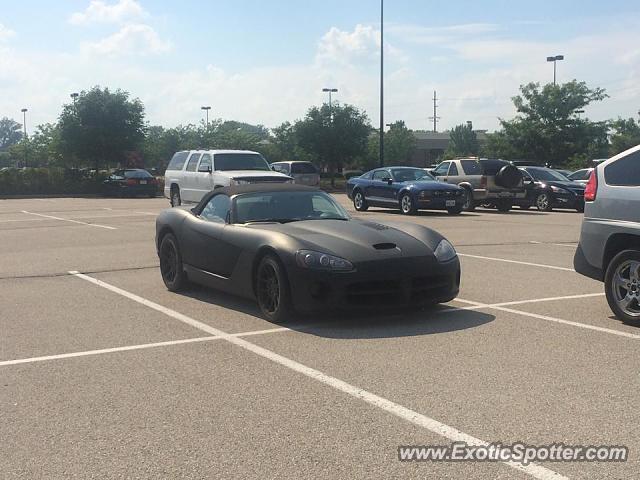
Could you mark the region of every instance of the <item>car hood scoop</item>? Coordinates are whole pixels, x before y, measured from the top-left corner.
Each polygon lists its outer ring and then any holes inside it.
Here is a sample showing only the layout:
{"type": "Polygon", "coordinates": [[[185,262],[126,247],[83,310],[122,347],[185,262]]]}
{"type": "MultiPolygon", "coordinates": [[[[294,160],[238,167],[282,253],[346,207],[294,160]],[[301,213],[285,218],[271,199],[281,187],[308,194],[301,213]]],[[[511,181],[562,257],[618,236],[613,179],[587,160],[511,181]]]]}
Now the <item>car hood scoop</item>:
{"type": "Polygon", "coordinates": [[[397,248],[397,245],[394,243],[387,242],[385,243],[379,243],[372,245],[374,249],[381,250],[389,250],[397,248]]]}

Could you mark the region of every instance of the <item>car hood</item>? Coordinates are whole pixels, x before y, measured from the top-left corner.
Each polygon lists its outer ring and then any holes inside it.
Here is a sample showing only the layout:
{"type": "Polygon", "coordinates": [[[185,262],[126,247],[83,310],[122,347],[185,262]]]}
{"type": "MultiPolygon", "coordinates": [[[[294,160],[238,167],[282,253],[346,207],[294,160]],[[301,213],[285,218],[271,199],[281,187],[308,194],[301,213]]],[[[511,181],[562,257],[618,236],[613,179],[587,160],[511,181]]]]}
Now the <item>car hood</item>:
{"type": "Polygon", "coordinates": [[[227,171],[219,171],[216,173],[220,173],[235,179],[250,178],[263,177],[288,179],[292,178],[281,173],[273,171],[261,170],[231,170],[227,171]]]}
{"type": "MultiPolygon", "coordinates": [[[[427,241],[422,241],[397,228],[372,222],[352,219],[348,221],[336,220],[314,220],[293,222],[284,224],[253,224],[249,228],[258,228],[280,232],[295,239],[302,245],[301,247],[333,254],[347,259],[353,262],[358,262],[397,257],[404,258],[427,255],[432,257],[435,246],[429,245],[427,241]]],[[[434,238],[435,242],[439,241],[441,237],[436,234],[434,238]]]]}
{"type": "Polygon", "coordinates": [[[576,182],[568,181],[542,181],[539,183],[542,183],[550,186],[554,186],[567,189],[578,189],[583,190],[585,186],[582,184],[576,182]]]}
{"type": "Polygon", "coordinates": [[[404,183],[418,189],[423,190],[430,190],[449,191],[447,190],[455,191],[461,189],[457,185],[449,184],[444,182],[436,181],[413,181],[409,182],[402,182],[404,183]]]}

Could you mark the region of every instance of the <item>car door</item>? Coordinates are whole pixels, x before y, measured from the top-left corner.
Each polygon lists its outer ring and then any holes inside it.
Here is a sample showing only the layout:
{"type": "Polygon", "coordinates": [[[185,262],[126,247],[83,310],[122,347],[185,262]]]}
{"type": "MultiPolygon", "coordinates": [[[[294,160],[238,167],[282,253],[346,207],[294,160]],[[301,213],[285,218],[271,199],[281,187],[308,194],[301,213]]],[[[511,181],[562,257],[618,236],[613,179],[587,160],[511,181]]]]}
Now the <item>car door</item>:
{"type": "Polygon", "coordinates": [[[448,174],[451,162],[447,161],[440,163],[434,170],[433,173],[436,178],[440,181],[447,182],[448,180],[448,174]]]}
{"type": "Polygon", "coordinates": [[[604,179],[599,178],[597,182],[605,184],[598,188],[595,202],[603,218],[619,220],[624,222],[625,227],[636,232],[640,229],[640,151],[635,151],[608,164],[603,169],[604,179]]]}
{"type": "Polygon", "coordinates": [[[183,176],[181,188],[181,196],[183,201],[192,202],[198,202],[197,193],[197,168],[201,155],[200,153],[192,153],[187,163],[183,176]]]}
{"type": "Polygon", "coordinates": [[[201,157],[198,167],[195,180],[195,189],[194,194],[198,202],[201,200],[204,195],[213,189],[213,178],[212,171],[213,167],[211,154],[205,153],[201,157]]]}
{"type": "Polygon", "coordinates": [[[385,199],[385,190],[388,186],[388,181],[391,177],[390,172],[386,169],[375,170],[373,174],[372,180],[364,196],[370,201],[386,203],[388,199],[385,199]]]}
{"type": "Polygon", "coordinates": [[[228,224],[231,201],[228,195],[220,193],[212,197],[199,215],[191,219],[185,226],[183,238],[184,243],[183,254],[185,262],[194,267],[219,277],[230,278],[240,253],[240,248],[231,244],[228,240],[227,228],[238,228],[228,224]]]}
{"type": "Polygon", "coordinates": [[[459,169],[456,161],[451,161],[447,176],[447,183],[457,185],[461,180],[459,169]]]}

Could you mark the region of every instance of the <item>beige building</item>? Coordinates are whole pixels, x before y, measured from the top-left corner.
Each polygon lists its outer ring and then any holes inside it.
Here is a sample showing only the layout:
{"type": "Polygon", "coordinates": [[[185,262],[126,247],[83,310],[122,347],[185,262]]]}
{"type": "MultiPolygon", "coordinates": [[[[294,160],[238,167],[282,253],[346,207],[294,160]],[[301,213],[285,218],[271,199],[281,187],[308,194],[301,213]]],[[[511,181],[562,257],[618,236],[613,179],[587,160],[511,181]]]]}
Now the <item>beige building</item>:
{"type": "MultiPolygon", "coordinates": [[[[438,162],[448,147],[450,138],[450,132],[413,131],[416,138],[416,145],[410,161],[411,166],[422,167],[427,167],[438,162]]],[[[475,130],[478,141],[481,146],[486,142],[486,130],[475,130]]]]}

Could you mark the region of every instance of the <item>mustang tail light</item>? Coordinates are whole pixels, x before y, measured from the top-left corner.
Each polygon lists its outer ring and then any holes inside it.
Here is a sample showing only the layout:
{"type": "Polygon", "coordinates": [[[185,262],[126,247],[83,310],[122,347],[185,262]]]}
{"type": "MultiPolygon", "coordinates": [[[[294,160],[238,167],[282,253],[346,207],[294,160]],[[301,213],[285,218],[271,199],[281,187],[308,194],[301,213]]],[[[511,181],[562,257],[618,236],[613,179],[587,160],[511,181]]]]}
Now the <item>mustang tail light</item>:
{"type": "Polygon", "coordinates": [[[585,188],[584,195],[584,201],[595,201],[597,192],[598,184],[596,169],[594,168],[591,173],[587,184],[585,188]]]}

